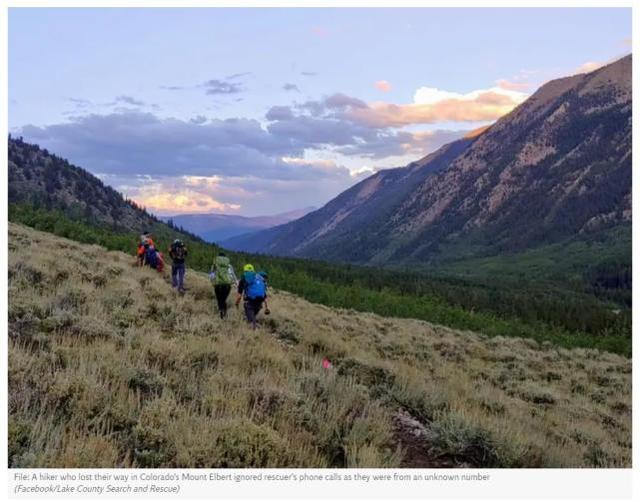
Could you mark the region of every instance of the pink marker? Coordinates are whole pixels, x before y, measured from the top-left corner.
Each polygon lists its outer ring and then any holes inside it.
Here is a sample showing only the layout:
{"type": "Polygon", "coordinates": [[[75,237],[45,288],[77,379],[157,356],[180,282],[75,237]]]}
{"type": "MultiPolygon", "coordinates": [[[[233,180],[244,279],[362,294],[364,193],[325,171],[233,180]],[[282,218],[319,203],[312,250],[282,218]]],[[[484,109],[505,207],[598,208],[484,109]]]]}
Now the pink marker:
{"type": "Polygon", "coordinates": [[[324,369],[330,369],[332,366],[331,362],[328,359],[324,358],[322,362],[322,365],[324,369]]]}

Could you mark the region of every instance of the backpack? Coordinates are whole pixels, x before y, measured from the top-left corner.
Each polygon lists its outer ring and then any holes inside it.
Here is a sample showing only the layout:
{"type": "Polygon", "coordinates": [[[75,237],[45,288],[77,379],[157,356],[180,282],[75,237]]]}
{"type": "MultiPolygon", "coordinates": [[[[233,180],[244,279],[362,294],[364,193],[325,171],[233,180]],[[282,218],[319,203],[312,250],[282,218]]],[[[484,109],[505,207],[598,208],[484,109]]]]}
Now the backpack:
{"type": "Polygon", "coordinates": [[[244,277],[247,283],[246,292],[246,297],[250,299],[265,298],[266,294],[266,285],[263,277],[258,274],[254,272],[245,272],[244,277]]]}
{"type": "Polygon", "coordinates": [[[228,257],[224,256],[217,256],[214,262],[213,270],[215,273],[215,285],[227,285],[232,283],[232,280],[230,272],[230,262],[228,257]]]}
{"type": "Polygon", "coordinates": [[[147,265],[154,269],[157,267],[157,254],[154,246],[147,246],[145,252],[145,261],[147,265]]]}
{"type": "Polygon", "coordinates": [[[179,262],[184,260],[186,256],[185,248],[184,245],[172,245],[171,249],[173,254],[172,258],[173,260],[177,260],[179,262]]]}

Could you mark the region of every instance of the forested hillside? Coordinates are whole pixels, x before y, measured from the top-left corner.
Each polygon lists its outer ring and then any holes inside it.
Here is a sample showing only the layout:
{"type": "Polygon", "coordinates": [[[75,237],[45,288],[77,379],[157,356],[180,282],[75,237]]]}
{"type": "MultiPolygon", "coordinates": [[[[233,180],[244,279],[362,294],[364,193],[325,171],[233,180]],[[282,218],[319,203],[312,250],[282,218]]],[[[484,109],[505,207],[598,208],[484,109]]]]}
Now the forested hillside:
{"type": "Polygon", "coordinates": [[[36,145],[28,143],[19,138],[8,137],[8,194],[9,204],[16,204],[48,210],[59,210],[70,219],[108,228],[118,232],[132,232],[138,234],[147,231],[168,237],[168,233],[183,237],[189,240],[200,240],[200,238],[172,225],[165,224],[133,201],[126,199],[117,191],[84,169],[73,165],[66,160],[36,145]]]}

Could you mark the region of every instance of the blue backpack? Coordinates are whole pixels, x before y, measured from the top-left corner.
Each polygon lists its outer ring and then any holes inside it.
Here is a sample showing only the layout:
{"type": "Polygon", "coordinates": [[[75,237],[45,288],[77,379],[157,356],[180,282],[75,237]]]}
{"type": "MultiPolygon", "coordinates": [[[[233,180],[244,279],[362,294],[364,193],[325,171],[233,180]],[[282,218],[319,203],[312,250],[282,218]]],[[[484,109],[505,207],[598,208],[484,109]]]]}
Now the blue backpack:
{"type": "Polygon", "coordinates": [[[247,283],[246,293],[246,297],[250,299],[265,298],[266,294],[266,285],[262,276],[253,272],[245,272],[244,277],[247,283]]]}
{"type": "Polygon", "coordinates": [[[155,269],[157,266],[157,257],[155,247],[151,246],[147,247],[145,252],[146,254],[145,258],[146,262],[151,268],[155,269]]]}

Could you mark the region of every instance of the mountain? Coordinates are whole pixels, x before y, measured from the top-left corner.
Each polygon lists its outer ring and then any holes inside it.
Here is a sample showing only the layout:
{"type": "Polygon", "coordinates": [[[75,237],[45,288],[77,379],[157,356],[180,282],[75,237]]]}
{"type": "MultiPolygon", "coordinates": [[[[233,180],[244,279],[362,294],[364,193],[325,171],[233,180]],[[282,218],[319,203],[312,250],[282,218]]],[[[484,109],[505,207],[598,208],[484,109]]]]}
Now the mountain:
{"type": "Polygon", "coordinates": [[[175,225],[197,235],[210,242],[220,242],[235,236],[251,233],[286,223],[299,218],[317,208],[311,207],[291,211],[268,216],[247,217],[238,215],[220,214],[190,214],[162,217],[162,221],[170,221],[175,225]]]}
{"type": "MultiPolygon", "coordinates": [[[[282,254],[282,247],[285,242],[295,243],[297,246],[325,240],[322,238],[339,229],[341,235],[359,231],[364,227],[372,227],[378,224],[383,224],[390,212],[408,196],[415,186],[423,182],[428,176],[442,169],[473,142],[473,138],[464,138],[444,146],[436,152],[401,169],[391,169],[381,170],[342,193],[318,210],[312,212],[298,220],[269,230],[226,240],[224,245],[232,249],[245,250],[251,249],[257,252],[282,254]]],[[[321,253],[313,253],[312,256],[321,256],[321,253]]],[[[293,254],[299,254],[296,247],[293,254]]]]}
{"type": "Polygon", "coordinates": [[[232,239],[226,243],[233,249],[366,264],[420,263],[466,256],[477,256],[513,252],[589,234],[631,221],[631,55],[593,72],[558,79],[545,84],[526,101],[485,130],[447,145],[426,157],[403,168],[380,171],[341,194],[322,208],[298,220],[249,236],[232,239]]]}
{"type": "Polygon", "coordinates": [[[143,231],[149,231],[172,239],[178,237],[190,240],[202,240],[186,231],[181,231],[161,221],[131,200],[126,199],[117,191],[84,169],[80,168],[36,145],[27,143],[20,138],[8,138],[8,200],[10,204],[32,206],[59,210],[72,219],[110,228],[119,232],[132,232],[137,234],[143,231]]]}

